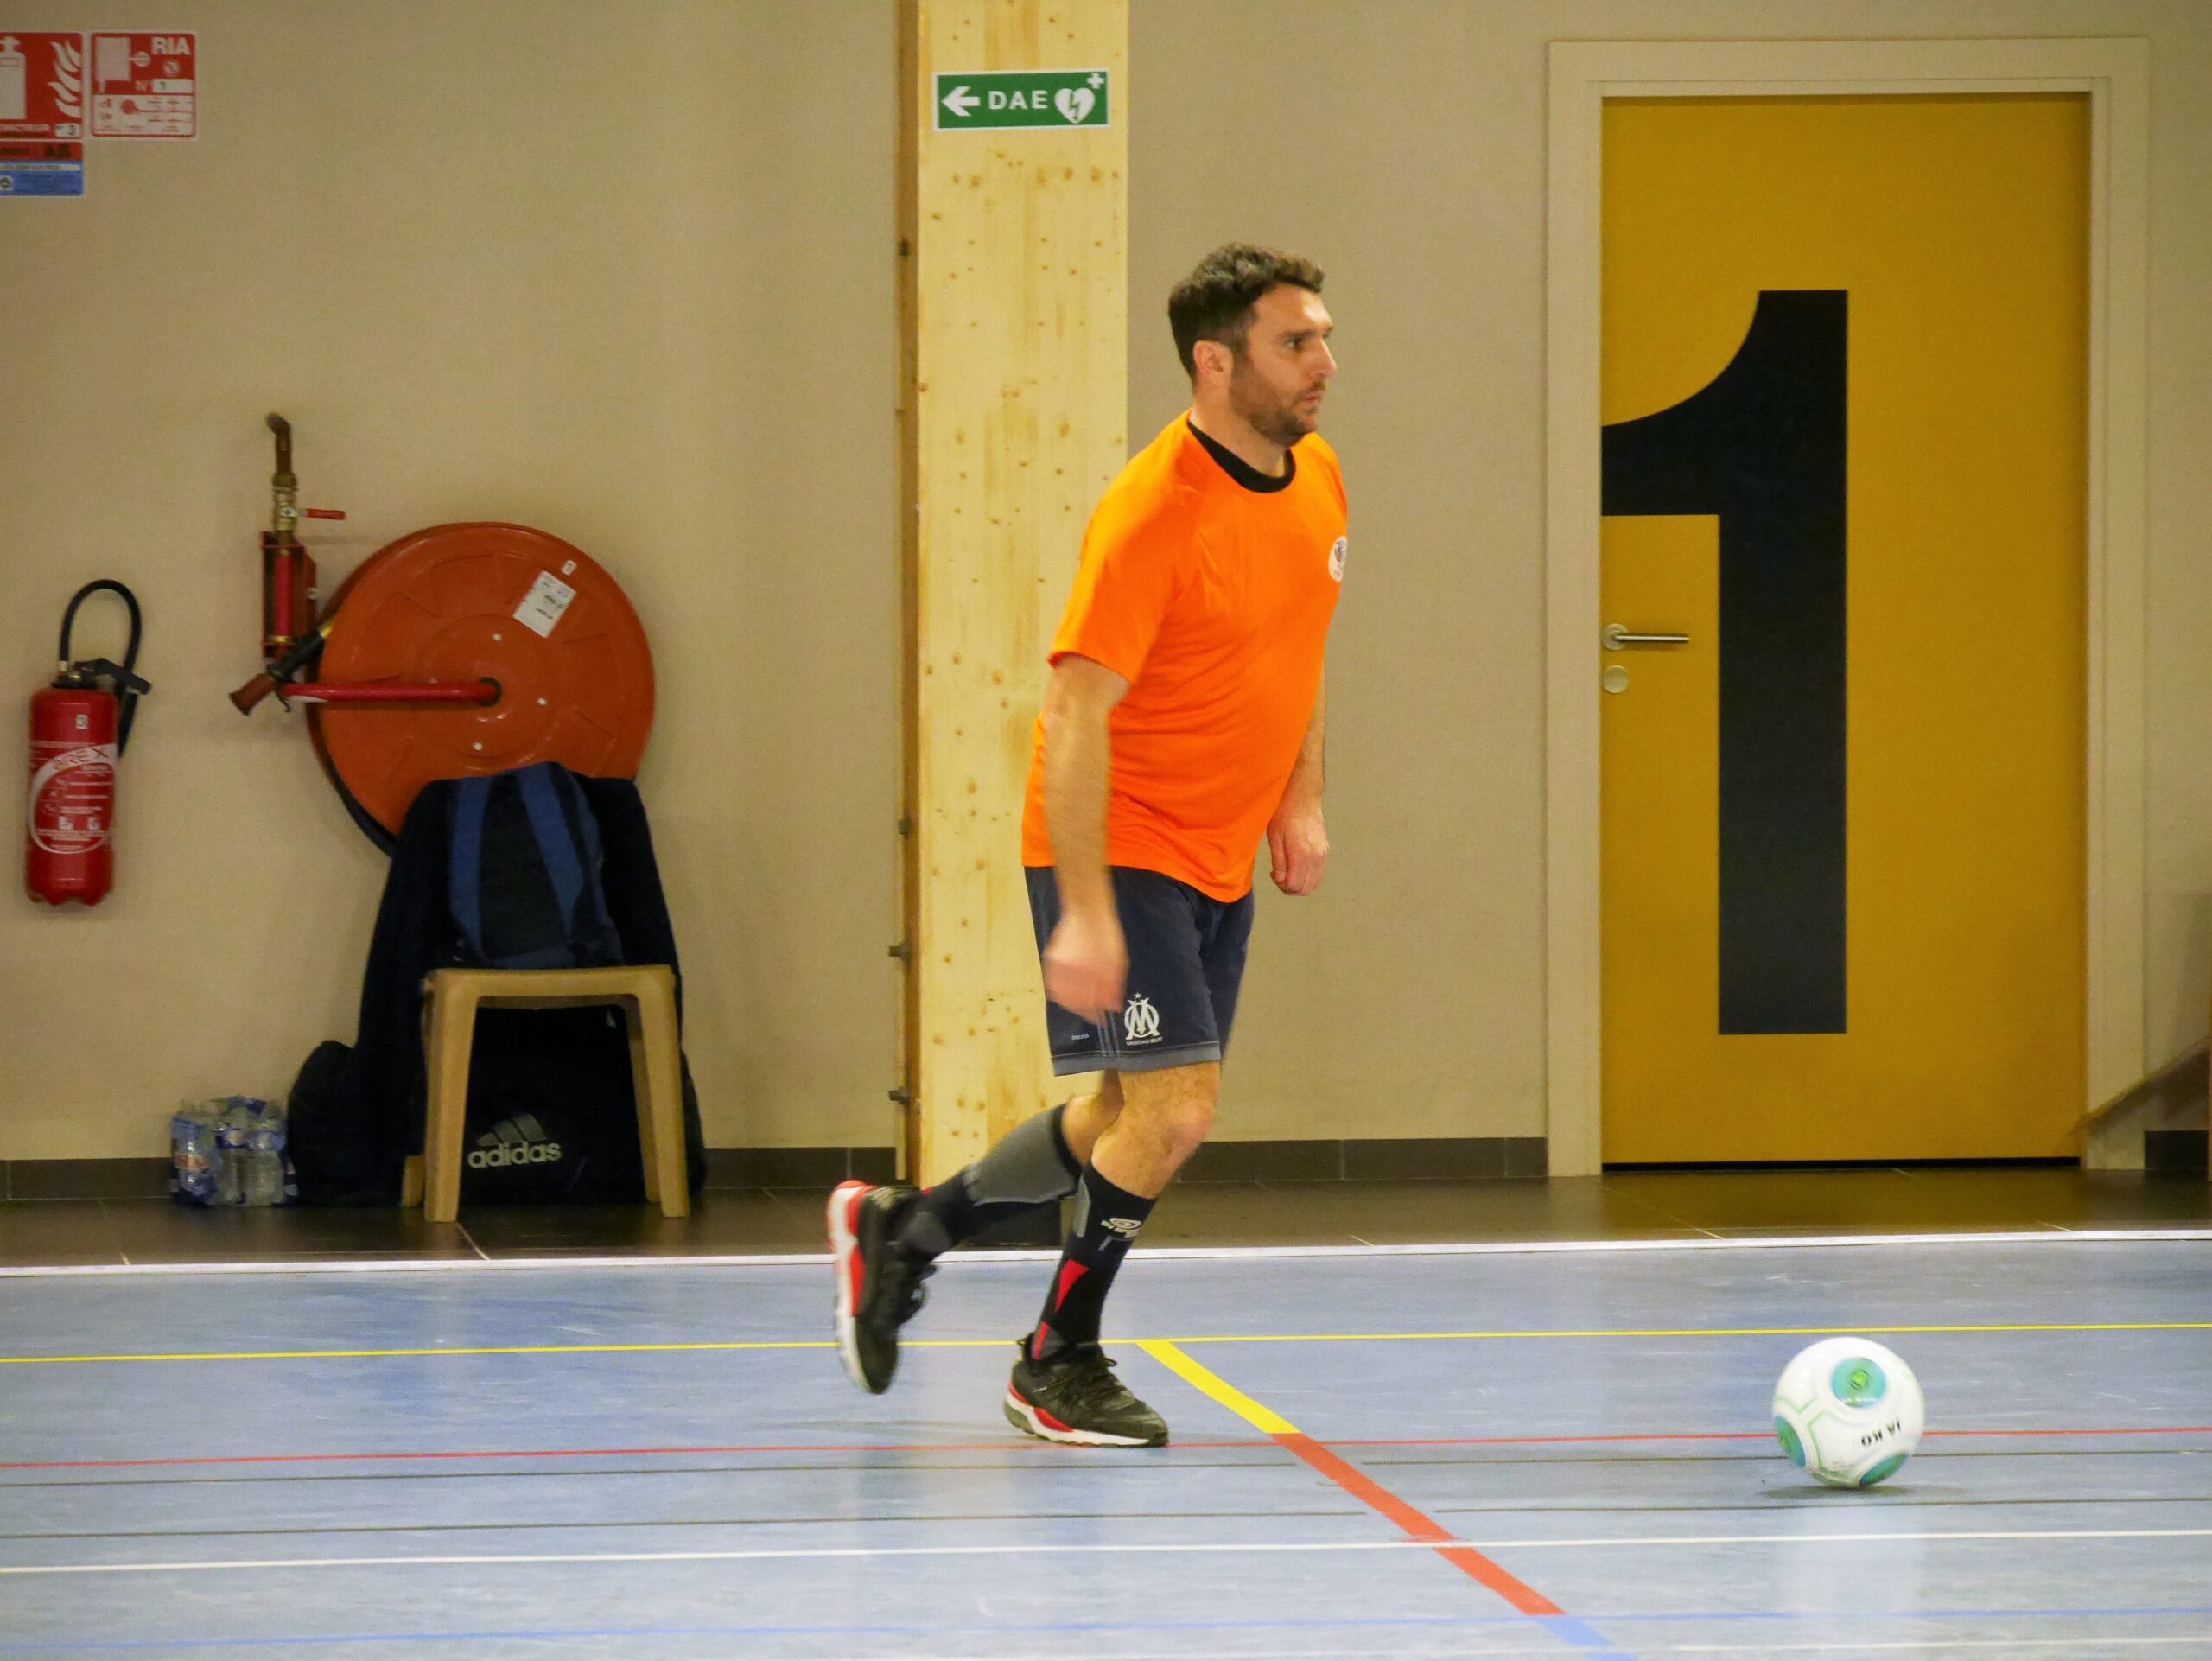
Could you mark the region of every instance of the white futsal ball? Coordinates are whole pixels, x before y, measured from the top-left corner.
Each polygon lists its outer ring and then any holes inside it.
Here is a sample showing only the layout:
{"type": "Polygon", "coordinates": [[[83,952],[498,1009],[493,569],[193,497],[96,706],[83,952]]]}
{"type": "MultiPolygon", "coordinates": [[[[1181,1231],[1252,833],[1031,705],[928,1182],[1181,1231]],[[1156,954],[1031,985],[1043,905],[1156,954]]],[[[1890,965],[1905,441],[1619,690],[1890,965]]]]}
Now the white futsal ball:
{"type": "Polygon", "coordinates": [[[1777,1435],[1791,1461],[1825,1485],[1851,1487],[1870,1487],[1896,1473],[1914,1450],[1924,1428],[1924,1403],[1920,1384],[1903,1359],[1880,1344],[1853,1336],[1822,1340],[1802,1351],[1785,1367],[1775,1390],[1773,1407],[1777,1435]]]}

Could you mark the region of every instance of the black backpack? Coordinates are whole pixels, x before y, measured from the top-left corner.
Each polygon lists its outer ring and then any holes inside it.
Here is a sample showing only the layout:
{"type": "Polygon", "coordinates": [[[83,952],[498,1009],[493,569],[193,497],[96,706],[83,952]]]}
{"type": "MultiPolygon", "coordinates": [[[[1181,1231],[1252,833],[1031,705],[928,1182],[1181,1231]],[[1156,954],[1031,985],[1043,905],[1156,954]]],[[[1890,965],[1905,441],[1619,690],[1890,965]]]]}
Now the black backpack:
{"type": "Polygon", "coordinates": [[[511,969],[593,967],[622,963],[622,944],[610,920],[601,880],[601,852],[596,818],[574,774],[557,763],[546,762],[501,773],[461,779],[454,785],[447,900],[460,935],[461,960],[467,966],[511,969]]]}

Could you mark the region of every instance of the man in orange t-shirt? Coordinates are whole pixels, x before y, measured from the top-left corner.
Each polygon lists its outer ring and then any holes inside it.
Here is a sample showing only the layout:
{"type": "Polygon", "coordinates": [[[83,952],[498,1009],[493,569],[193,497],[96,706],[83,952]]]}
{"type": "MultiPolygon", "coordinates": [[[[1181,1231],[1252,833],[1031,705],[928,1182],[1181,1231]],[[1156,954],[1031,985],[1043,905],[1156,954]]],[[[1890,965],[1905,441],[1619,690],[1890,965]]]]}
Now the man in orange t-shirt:
{"type": "Polygon", "coordinates": [[[1313,431],[1334,366],[1319,269],[1294,256],[1235,243],[1211,253],[1170,296],[1169,319],[1194,402],[1117,476],[1090,518],[1074,589],[1052,647],[1052,679],[1034,732],[1021,847],[1043,964],[1055,1072],[1103,1072],[1103,1087],[1020,1125],[973,1165],[927,1192],[848,1182],[831,1196],[829,1221],[838,1273],[837,1335],[849,1372],[868,1391],[886,1389],[895,1369],[898,1327],[916,1312],[936,1255],[1035,1204],[1077,1197],[1066,1245],[1036,1328],[1023,1340],[1003,1407],[1014,1426],[1046,1440],[1087,1445],[1160,1445],[1166,1423],[1116,1379],[1098,1343],[1101,1311],[1116,1270],[1160,1193],[1209,1132],[1252,924],[1254,856],[1264,834],[1274,881],[1287,894],[1313,893],[1329,850],[1321,811],[1324,644],[1344,575],[1347,503],[1336,455],[1313,431]]]}

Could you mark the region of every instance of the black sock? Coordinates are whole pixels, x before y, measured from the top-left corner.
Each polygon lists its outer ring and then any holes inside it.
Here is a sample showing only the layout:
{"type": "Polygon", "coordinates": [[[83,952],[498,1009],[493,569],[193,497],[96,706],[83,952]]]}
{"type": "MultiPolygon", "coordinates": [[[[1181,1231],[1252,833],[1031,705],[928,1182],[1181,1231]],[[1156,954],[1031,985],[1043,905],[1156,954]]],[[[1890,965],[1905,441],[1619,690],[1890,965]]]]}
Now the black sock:
{"type": "Polygon", "coordinates": [[[1097,1344],[1103,1306],[1116,1274],[1137,1231],[1154,1207],[1154,1200],[1130,1193],[1102,1176],[1093,1165],[1083,1171],[1071,1228],[1029,1350],[1032,1359],[1046,1360],[1071,1346],[1097,1344]]]}
{"type": "Polygon", "coordinates": [[[1056,1202],[1076,1191],[1082,1170],[1065,1140],[1063,1103],[1014,1128],[975,1162],[946,1181],[915,1196],[897,1222],[894,1237],[901,1250],[915,1257],[932,1257],[1000,1223],[1042,1205],[1056,1202]]]}

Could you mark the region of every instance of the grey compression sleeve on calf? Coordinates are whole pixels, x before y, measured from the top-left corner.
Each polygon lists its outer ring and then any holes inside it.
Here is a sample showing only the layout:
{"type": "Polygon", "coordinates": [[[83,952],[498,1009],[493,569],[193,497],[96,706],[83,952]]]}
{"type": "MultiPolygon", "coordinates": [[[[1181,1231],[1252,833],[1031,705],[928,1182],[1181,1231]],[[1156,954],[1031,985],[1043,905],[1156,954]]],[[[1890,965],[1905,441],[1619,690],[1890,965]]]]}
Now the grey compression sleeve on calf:
{"type": "Polygon", "coordinates": [[[1083,1170],[1066,1143],[1062,1121],[1065,1105],[1061,1104],[1017,1125],[976,1161],[946,1181],[918,1195],[899,1224],[897,1238],[900,1248],[917,1256],[933,1257],[1020,1212],[1066,1198],[1078,1187],[1083,1170]]]}

